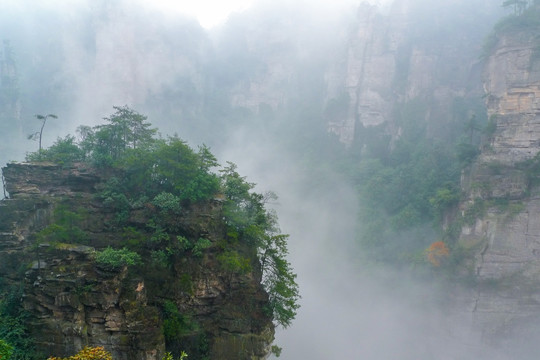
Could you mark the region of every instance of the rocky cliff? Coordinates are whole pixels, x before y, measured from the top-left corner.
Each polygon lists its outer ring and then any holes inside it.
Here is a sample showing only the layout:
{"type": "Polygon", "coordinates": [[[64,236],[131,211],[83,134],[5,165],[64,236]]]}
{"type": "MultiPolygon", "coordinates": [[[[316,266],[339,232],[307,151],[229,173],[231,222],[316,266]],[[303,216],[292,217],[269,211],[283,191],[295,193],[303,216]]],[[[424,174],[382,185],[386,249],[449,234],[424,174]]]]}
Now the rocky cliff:
{"type": "Polygon", "coordinates": [[[43,354],[59,356],[71,355],[85,345],[102,346],[113,353],[115,359],[161,359],[166,350],[175,353],[186,351],[191,359],[265,359],[275,331],[272,321],[264,310],[269,298],[260,283],[260,271],[254,261],[250,271],[236,272],[225,269],[219,259],[225,229],[222,220],[220,199],[193,205],[167,220],[175,224],[176,234],[184,239],[207,239],[211,243],[197,254],[192,251],[170,254],[167,261],[154,258],[152,234],[148,232],[149,215],[157,209],[148,204],[133,208],[124,227],[115,226],[115,215],[97,195],[109,175],[84,166],[63,167],[52,164],[10,163],[2,171],[10,198],[0,201],[0,275],[4,280],[2,289],[19,284],[23,289],[22,305],[29,315],[26,322],[37,349],[43,354]],[[96,261],[96,255],[107,246],[134,249],[142,256],[143,262],[132,266],[108,267],[96,261]]]}
{"type": "Polygon", "coordinates": [[[513,350],[535,349],[540,333],[534,324],[540,316],[540,283],[537,278],[540,273],[540,189],[538,185],[538,154],[540,150],[540,62],[538,54],[538,31],[525,28],[499,32],[496,44],[487,59],[484,76],[484,86],[492,129],[491,133],[479,156],[468,173],[462,178],[462,185],[468,198],[460,204],[461,215],[467,219],[467,224],[462,226],[459,244],[473,254],[468,264],[471,273],[477,282],[472,309],[474,326],[481,330],[485,340],[505,346],[513,343],[513,350]]]}
{"type": "Polygon", "coordinates": [[[461,115],[456,107],[457,102],[466,101],[470,103],[477,101],[481,95],[480,79],[481,65],[478,56],[483,39],[495,18],[493,6],[482,2],[446,1],[444,5],[419,1],[395,0],[386,12],[375,6],[364,3],[359,7],[353,29],[349,35],[346,54],[339,54],[346,58],[346,64],[336,69],[329,77],[342,85],[329,87],[328,99],[339,96],[333,88],[345,91],[349,99],[348,110],[345,114],[328,118],[329,130],[337,134],[343,143],[351,145],[358,137],[363,128],[378,127],[393,138],[398,138],[401,133],[400,117],[404,107],[413,101],[423,106],[422,114],[430,137],[443,138],[454,129],[461,115]]]}

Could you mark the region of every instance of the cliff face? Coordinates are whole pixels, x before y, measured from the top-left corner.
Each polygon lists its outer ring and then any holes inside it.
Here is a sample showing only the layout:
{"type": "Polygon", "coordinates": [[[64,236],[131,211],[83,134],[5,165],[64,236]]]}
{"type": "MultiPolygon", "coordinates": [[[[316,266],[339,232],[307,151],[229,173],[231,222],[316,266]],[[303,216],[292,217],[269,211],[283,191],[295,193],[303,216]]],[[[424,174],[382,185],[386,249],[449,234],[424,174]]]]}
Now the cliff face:
{"type": "Polygon", "coordinates": [[[156,210],[148,205],[133,209],[129,215],[128,226],[119,229],[114,226],[114,215],[96,195],[102,188],[107,175],[82,166],[66,168],[51,164],[11,164],[2,170],[10,198],[0,201],[0,275],[8,284],[23,284],[23,306],[30,314],[27,324],[38,350],[44,354],[60,356],[73,354],[85,345],[102,346],[113,353],[114,359],[161,359],[165,351],[185,351],[194,359],[265,359],[273,338],[274,326],[264,310],[269,298],[260,283],[260,274],[256,266],[249,272],[233,272],[225,270],[218,258],[222,251],[218,244],[224,237],[220,200],[216,200],[184,209],[182,213],[168,220],[175,223],[179,234],[188,239],[205,237],[212,244],[197,255],[188,253],[171,255],[167,264],[150,260],[151,235],[145,231],[149,212],[156,210]],[[111,269],[96,263],[96,251],[108,246],[137,248],[143,259],[142,264],[111,269]],[[55,230],[57,234],[68,231],[61,241],[44,241],[40,235],[54,223],[64,226],[55,230]],[[60,213],[68,222],[58,223],[60,213]]]}
{"type": "MultiPolygon", "coordinates": [[[[327,119],[329,123],[329,130],[337,134],[342,142],[349,145],[357,139],[358,132],[363,128],[380,126],[390,137],[397,138],[401,135],[400,114],[404,106],[414,101],[424,107],[422,116],[428,128],[428,136],[443,138],[455,127],[456,119],[456,102],[465,99],[479,99],[481,95],[480,79],[481,67],[478,58],[479,49],[493,19],[493,8],[480,2],[446,1],[444,5],[400,0],[393,3],[390,9],[384,14],[375,6],[364,4],[359,7],[353,30],[350,35],[346,52],[346,65],[339,68],[331,77],[340,84],[348,96],[349,106],[346,114],[327,119]],[[479,6],[484,12],[479,12],[479,6]]],[[[329,89],[328,98],[338,96],[329,89]]]]}
{"type": "Polygon", "coordinates": [[[473,300],[473,322],[483,333],[486,340],[503,345],[517,339],[523,347],[535,348],[540,334],[533,324],[540,316],[540,283],[537,278],[540,273],[540,189],[538,185],[536,168],[538,161],[535,157],[540,151],[540,62],[537,55],[538,43],[537,33],[524,30],[503,33],[487,60],[484,77],[484,86],[487,96],[487,110],[493,126],[493,133],[467,176],[463,178],[463,187],[467,194],[467,200],[461,203],[460,210],[463,215],[470,217],[468,224],[462,227],[459,243],[463,248],[471,250],[473,257],[469,263],[470,270],[478,283],[473,300]]]}

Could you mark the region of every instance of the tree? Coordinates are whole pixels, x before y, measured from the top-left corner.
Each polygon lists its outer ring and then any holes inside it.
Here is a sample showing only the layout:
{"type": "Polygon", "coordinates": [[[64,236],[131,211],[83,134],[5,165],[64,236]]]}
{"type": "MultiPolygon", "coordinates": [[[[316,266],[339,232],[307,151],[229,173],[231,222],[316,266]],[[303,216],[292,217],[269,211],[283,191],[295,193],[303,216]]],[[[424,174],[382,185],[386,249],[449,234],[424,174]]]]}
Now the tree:
{"type": "Polygon", "coordinates": [[[154,143],[154,136],[157,130],[151,127],[151,123],[147,122],[147,117],[142,115],[126,106],[120,107],[114,106],[115,112],[110,117],[104,118],[108,123],[91,128],[85,126],[78,129],[80,135],[82,139],[81,143],[81,147],[85,150],[90,153],[96,164],[107,166],[120,159],[130,149],[141,149],[149,147],[154,143]]]}
{"type": "Polygon", "coordinates": [[[43,123],[42,124],[40,130],[40,131],[37,132],[28,136],[28,139],[32,140],[36,140],[39,139],[39,147],[38,154],[41,155],[42,149],[42,136],[44,128],[45,125],[48,118],[52,118],[56,119],[59,118],[55,115],[54,114],[42,115],[38,115],[40,114],[34,116],[43,123]]]}
{"type": "Polygon", "coordinates": [[[287,246],[288,235],[279,233],[276,214],[265,209],[265,202],[269,199],[273,200],[277,197],[272,193],[265,195],[256,193],[251,191],[256,184],[247,182],[236,171],[236,165],[229,162],[227,167],[221,170],[222,188],[226,198],[223,210],[228,229],[228,235],[233,241],[237,240],[242,241],[256,248],[262,272],[262,282],[269,295],[269,311],[276,322],[284,327],[288,327],[294,318],[299,307],[298,301],[300,297],[296,277],[290,264],[286,259],[288,253],[287,246]]]}
{"type": "Polygon", "coordinates": [[[442,241],[438,241],[431,244],[426,251],[427,260],[435,267],[439,267],[444,259],[448,258],[450,251],[446,244],[442,241]]]}
{"type": "Polygon", "coordinates": [[[294,318],[299,307],[298,301],[300,298],[298,286],[296,282],[296,274],[293,273],[290,263],[285,259],[288,253],[287,248],[287,243],[288,235],[282,234],[267,234],[262,237],[259,249],[259,257],[263,273],[263,283],[269,295],[269,305],[275,321],[284,327],[288,327],[294,318]]]}

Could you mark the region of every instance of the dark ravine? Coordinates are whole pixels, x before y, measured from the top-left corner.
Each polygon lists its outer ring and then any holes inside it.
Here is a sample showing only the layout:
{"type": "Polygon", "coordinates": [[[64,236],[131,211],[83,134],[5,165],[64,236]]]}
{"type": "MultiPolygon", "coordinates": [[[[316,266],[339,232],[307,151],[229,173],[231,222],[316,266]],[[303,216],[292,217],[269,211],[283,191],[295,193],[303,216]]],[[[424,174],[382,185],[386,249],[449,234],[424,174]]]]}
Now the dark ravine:
{"type": "MultiPolygon", "coordinates": [[[[23,306],[30,316],[27,324],[39,352],[47,355],[64,356],[73,354],[83,346],[103,346],[112,353],[115,359],[138,360],[161,359],[166,351],[186,351],[192,359],[266,359],[274,336],[274,324],[264,310],[269,298],[260,283],[260,271],[256,265],[251,272],[240,274],[224,271],[216,258],[221,250],[216,244],[223,238],[225,230],[221,213],[221,201],[217,199],[189,207],[174,219],[181,234],[188,238],[206,237],[213,244],[199,256],[176,256],[169,267],[159,268],[146,264],[114,270],[101,268],[94,260],[95,252],[108,246],[120,247],[130,238],[110,225],[112,214],[95,195],[108,176],[93,169],[80,165],[65,168],[54,164],[9,163],[2,171],[10,198],[0,201],[0,276],[5,279],[5,285],[23,284],[23,306]],[[84,240],[61,243],[36,243],[36,233],[51,223],[55,211],[59,206],[84,215],[77,224],[86,235],[84,240]],[[166,303],[176,305],[183,330],[175,339],[166,339],[163,329],[166,303]]],[[[143,229],[153,208],[142,207],[131,211],[128,223],[131,228],[143,229]]],[[[140,250],[142,257],[149,256],[143,246],[140,250]]]]}

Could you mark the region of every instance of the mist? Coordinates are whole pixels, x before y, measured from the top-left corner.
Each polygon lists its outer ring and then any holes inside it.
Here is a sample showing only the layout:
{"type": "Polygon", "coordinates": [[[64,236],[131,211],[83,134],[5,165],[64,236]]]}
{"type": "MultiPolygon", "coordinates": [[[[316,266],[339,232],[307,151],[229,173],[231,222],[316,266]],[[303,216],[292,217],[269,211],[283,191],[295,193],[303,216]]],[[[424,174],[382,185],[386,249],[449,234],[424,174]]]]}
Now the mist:
{"type": "MultiPolygon", "coordinates": [[[[435,284],[429,276],[415,276],[410,268],[395,267],[373,261],[357,245],[359,202],[354,182],[328,164],[337,163],[346,156],[346,149],[328,129],[328,118],[324,118],[325,102],[339,95],[338,82],[352,51],[347,49],[350,34],[354,32],[360,4],[354,1],[332,2],[258,1],[244,11],[231,14],[228,21],[206,30],[192,17],[179,13],[164,13],[159,8],[127,1],[59,1],[5,1],[0,4],[0,38],[9,40],[17,64],[18,112],[1,126],[0,162],[23,161],[25,153],[37,150],[37,145],[26,137],[40,128],[34,114],[56,114],[58,119],[47,122],[44,132],[44,145],[49,146],[59,137],[75,133],[79,125],[96,125],[113,112],[113,106],[127,105],[147,116],[163,135],[175,133],[192,145],[207,143],[223,165],[230,160],[237,164],[239,173],[258,185],[256,191],[274,190],[280,199],[270,205],[278,213],[281,230],[289,236],[289,259],[296,273],[302,299],[298,314],[291,327],[277,330],[276,344],[284,349],[280,359],[415,359],[516,359],[507,352],[484,343],[481,332],[474,327],[469,291],[445,280],[435,284]]],[[[487,23],[478,25],[478,33],[470,37],[483,37],[496,18],[495,11],[487,23]]],[[[379,17],[392,11],[391,2],[371,2],[379,5],[379,17]]],[[[426,14],[419,14],[420,19],[431,19],[430,7],[426,5],[426,14]]],[[[413,5],[411,1],[401,1],[396,11],[413,5]]],[[[443,33],[452,26],[439,21],[443,33]]],[[[464,2],[448,1],[449,6],[464,2]]],[[[419,35],[427,33],[418,27],[419,35]]]]}

